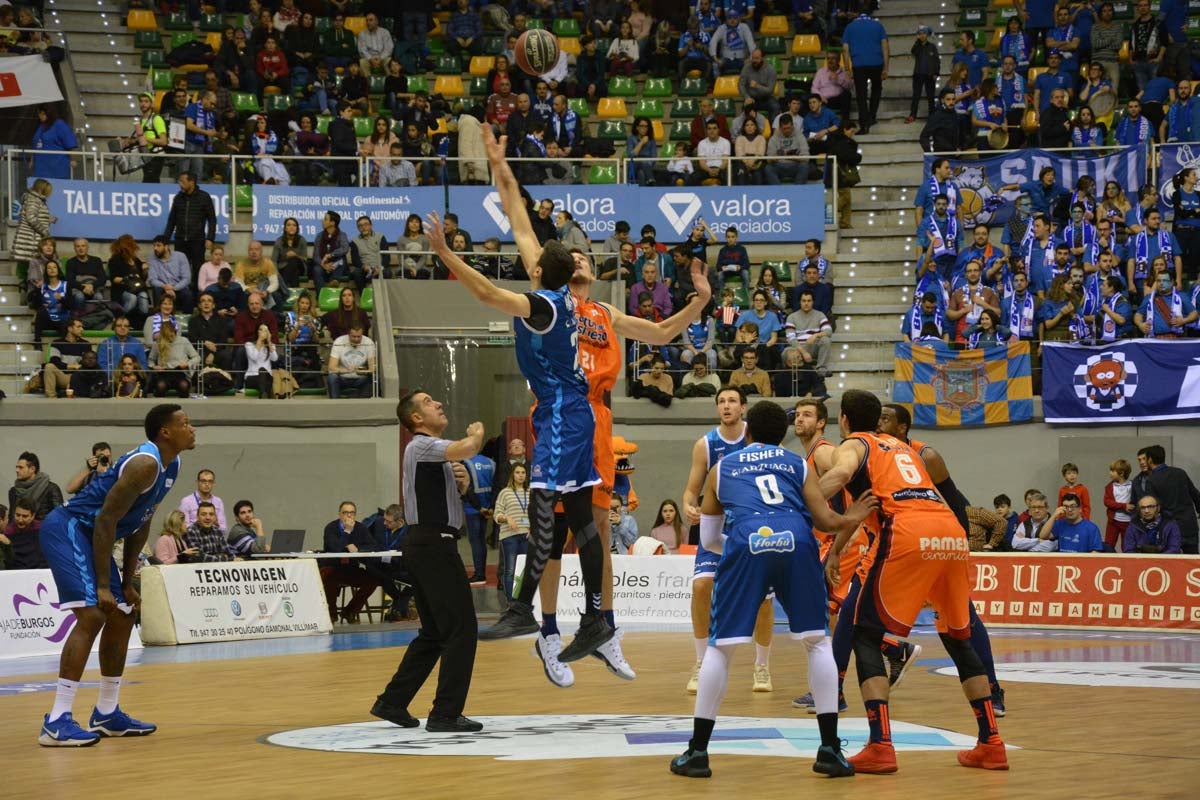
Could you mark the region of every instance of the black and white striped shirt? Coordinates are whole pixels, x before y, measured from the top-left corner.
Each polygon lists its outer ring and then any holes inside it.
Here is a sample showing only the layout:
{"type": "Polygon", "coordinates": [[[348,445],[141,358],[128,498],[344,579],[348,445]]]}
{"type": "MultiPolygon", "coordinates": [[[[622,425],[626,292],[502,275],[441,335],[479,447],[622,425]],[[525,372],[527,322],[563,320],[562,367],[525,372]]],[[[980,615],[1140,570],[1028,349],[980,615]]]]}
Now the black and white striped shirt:
{"type": "Polygon", "coordinates": [[[451,463],[446,460],[446,450],[453,442],[418,432],[407,447],[403,459],[403,498],[407,524],[441,528],[456,533],[465,523],[462,501],[456,487],[451,463]]]}

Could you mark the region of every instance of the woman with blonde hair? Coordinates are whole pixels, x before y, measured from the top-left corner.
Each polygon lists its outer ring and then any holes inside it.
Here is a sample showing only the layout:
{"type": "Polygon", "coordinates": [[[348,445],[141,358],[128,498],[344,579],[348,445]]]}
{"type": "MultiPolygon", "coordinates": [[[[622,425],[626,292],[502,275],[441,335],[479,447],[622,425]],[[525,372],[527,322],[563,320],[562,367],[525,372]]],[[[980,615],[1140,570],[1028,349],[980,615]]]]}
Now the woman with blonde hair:
{"type": "Polygon", "coordinates": [[[190,394],[192,382],[191,377],[200,365],[201,359],[191,342],[186,337],[177,335],[175,323],[169,319],[162,322],[157,342],[149,347],[149,365],[154,377],[152,389],[154,395],[164,399],[170,391],[175,391],[180,398],[187,398],[190,394]]]}
{"type": "Polygon", "coordinates": [[[51,236],[50,225],[58,220],[50,214],[47,201],[52,192],[52,187],[49,181],[39,178],[22,194],[20,215],[12,246],[12,257],[17,261],[18,273],[29,268],[29,262],[38,256],[41,244],[44,239],[51,236]]]}
{"type": "Polygon", "coordinates": [[[183,539],[186,527],[184,514],[176,509],[169,514],[163,524],[163,528],[154,544],[153,553],[158,562],[164,565],[168,565],[187,562],[190,558],[199,554],[199,550],[194,547],[188,547],[183,539]]]}

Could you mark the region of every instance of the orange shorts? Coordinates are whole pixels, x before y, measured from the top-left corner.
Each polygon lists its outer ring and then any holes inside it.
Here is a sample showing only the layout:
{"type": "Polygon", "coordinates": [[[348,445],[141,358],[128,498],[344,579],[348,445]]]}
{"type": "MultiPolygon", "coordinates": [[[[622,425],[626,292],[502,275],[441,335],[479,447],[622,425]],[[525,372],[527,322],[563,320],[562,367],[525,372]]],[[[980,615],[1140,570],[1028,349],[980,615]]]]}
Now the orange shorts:
{"type": "Polygon", "coordinates": [[[927,600],[937,612],[937,630],[958,639],[969,638],[969,611],[970,595],[969,549],[966,535],[951,511],[940,512],[916,512],[887,520],[878,536],[875,558],[868,571],[856,611],[856,624],[883,630],[902,637],[908,635],[927,600]]]}
{"type": "Polygon", "coordinates": [[[600,483],[593,485],[593,506],[609,508],[614,489],[615,479],[615,457],[612,441],[612,411],[602,403],[592,401],[592,407],[596,420],[593,444],[594,450],[594,465],[600,477],[600,483]]]}
{"type": "MultiPolygon", "coordinates": [[[[861,528],[851,536],[840,556],[840,582],[836,587],[832,586],[827,587],[830,614],[837,614],[849,590],[852,579],[866,545],[866,538],[861,528]]],[[[820,556],[822,563],[826,563],[834,538],[826,535],[820,546],[820,556]]]]}

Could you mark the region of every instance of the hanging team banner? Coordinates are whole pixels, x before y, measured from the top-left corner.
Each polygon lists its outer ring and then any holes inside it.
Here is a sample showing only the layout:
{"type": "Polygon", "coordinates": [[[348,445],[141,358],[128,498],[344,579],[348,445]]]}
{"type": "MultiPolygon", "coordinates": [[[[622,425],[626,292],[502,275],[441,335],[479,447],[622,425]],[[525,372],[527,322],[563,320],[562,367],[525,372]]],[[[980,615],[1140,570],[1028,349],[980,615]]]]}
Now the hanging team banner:
{"type": "MultiPolygon", "coordinates": [[[[174,184],[150,184],[123,182],[103,182],[56,179],[52,181],[53,191],[47,201],[50,213],[58,219],[51,225],[51,235],[57,238],[89,238],[111,240],[122,234],[129,233],[138,241],[147,242],[164,233],[172,201],[181,190],[174,184]]],[[[230,202],[228,186],[202,183],[201,188],[211,195],[216,213],[216,240],[224,242],[228,239],[230,202]]]]}
{"type": "MultiPolygon", "coordinates": [[[[34,570],[0,570],[0,659],[59,654],[66,639],[77,622],[72,610],[61,608],[56,585],[49,569],[34,570]]],[[[141,649],[142,643],[136,626],[131,633],[129,645],[130,649],[141,649]]],[[[98,639],[93,645],[93,650],[98,648],[98,639]]]]}
{"type": "MultiPolygon", "coordinates": [[[[952,179],[958,188],[960,196],[958,207],[962,212],[964,223],[968,228],[981,223],[993,226],[1007,222],[1012,215],[1015,201],[1021,192],[1013,190],[1001,192],[1002,186],[1036,181],[1041,170],[1048,166],[1056,169],[1058,185],[1071,188],[1082,175],[1092,176],[1101,189],[1108,180],[1118,182],[1130,198],[1134,198],[1146,175],[1146,154],[1144,149],[1129,147],[1117,150],[1111,155],[1101,156],[1085,153],[1052,152],[1030,148],[991,157],[964,159],[951,158],[952,179]]],[[[925,155],[922,180],[927,181],[935,156],[925,155]]]]}
{"type": "Polygon", "coordinates": [[[63,100],[63,96],[56,81],[52,65],[40,55],[6,57],[0,60],[0,108],[28,106],[37,104],[57,102],[63,100]]]}
{"type": "Polygon", "coordinates": [[[1047,423],[1117,423],[1200,418],[1200,340],[1166,340],[1140,339],[1090,346],[1045,342],[1042,353],[1044,418],[1047,423]]]}
{"type": "Polygon", "coordinates": [[[907,342],[894,344],[894,376],[893,401],[902,404],[911,411],[914,427],[952,427],[997,424],[1029,421],[1033,415],[1032,383],[1029,342],[1020,342],[986,349],[964,350],[925,347],[907,342]]]}
{"type": "Polygon", "coordinates": [[[1200,169],[1200,142],[1186,142],[1182,143],[1168,143],[1155,146],[1158,157],[1158,173],[1159,208],[1164,219],[1172,219],[1174,211],[1172,201],[1174,194],[1173,177],[1181,170],[1190,167],[1200,169]]]}

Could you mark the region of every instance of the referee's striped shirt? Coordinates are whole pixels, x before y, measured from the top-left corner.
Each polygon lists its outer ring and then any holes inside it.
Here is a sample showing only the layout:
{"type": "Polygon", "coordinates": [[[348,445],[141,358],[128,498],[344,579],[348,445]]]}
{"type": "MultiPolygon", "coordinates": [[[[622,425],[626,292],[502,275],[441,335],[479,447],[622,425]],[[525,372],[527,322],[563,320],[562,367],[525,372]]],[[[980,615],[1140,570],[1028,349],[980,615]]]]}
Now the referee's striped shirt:
{"type": "Polygon", "coordinates": [[[403,496],[406,522],[411,525],[426,526],[456,533],[465,523],[463,505],[455,483],[451,464],[446,459],[446,450],[453,442],[417,432],[406,448],[403,459],[403,496]]]}

